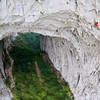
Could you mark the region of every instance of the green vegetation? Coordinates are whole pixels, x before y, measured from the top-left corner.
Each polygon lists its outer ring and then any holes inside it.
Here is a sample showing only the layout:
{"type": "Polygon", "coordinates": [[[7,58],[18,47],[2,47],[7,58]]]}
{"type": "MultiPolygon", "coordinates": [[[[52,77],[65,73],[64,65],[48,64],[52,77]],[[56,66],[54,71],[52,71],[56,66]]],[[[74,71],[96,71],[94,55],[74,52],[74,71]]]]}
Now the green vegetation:
{"type": "MultiPolygon", "coordinates": [[[[55,73],[53,73],[49,64],[44,63],[43,59],[42,58],[40,49],[39,44],[39,36],[35,34],[31,33],[29,34],[22,34],[16,38],[16,39],[12,44],[12,48],[11,55],[15,61],[14,65],[13,74],[13,75],[15,79],[16,84],[14,88],[13,87],[12,92],[14,97],[13,100],[71,100],[68,95],[70,94],[70,91],[68,85],[67,85],[63,88],[58,82],[55,73]],[[41,73],[41,77],[42,81],[40,81],[39,77],[38,77],[36,72],[35,61],[37,61],[38,65],[39,68],[41,73]]],[[[9,81],[6,82],[9,84],[9,81]]]]}

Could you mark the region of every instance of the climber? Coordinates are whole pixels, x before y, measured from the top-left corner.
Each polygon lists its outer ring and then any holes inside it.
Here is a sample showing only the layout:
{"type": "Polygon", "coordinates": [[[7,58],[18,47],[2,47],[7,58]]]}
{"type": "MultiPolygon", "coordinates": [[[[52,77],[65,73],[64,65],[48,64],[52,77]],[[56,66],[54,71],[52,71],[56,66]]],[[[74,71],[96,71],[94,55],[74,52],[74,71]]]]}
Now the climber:
{"type": "Polygon", "coordinates": [[[96,27],[98,26],[98,22],[96,20],[94,23],[95,28],[96,27]]]}

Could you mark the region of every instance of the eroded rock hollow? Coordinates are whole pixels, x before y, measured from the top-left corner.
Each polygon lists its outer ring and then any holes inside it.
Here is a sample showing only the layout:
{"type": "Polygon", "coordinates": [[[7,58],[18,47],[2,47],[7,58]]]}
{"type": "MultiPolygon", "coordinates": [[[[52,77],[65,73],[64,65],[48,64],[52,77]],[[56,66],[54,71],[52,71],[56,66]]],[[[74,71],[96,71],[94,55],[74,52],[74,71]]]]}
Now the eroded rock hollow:
{"type": "MultiPolygon", "coordinates": [[[[69,83],[71,91],[74,94],[75,100],[100,100],[100,1],[98,0],[27,0],[0,0],[0,38],[2,42],[3,37],[4,38],[19,32],[36,32],[42,35],[40,39],[41,39],[41,49],[47,52],[50,58],[56,69],[60,71],[64,79],[69,83]],[[97,26],[94,22],[98,22],[97,26]]],[[[2,53],[3,51],[1,42],[0,42],[0,46],[1,50],[0,55],[0,66],[2,73],[4,73],[3,68],[2,57],[2,53]]],[[[5,86],[3,82],[2,78],[0,78],[0,85],[2,82],[2,86],[5,86]]],[[[6,99],[6,96],[4,96],[5,99],[1,99],[1,100],[10,100],[10,98],[6,99]]],[[[5,44],[7,44],[6,41],[5,44]]]]}

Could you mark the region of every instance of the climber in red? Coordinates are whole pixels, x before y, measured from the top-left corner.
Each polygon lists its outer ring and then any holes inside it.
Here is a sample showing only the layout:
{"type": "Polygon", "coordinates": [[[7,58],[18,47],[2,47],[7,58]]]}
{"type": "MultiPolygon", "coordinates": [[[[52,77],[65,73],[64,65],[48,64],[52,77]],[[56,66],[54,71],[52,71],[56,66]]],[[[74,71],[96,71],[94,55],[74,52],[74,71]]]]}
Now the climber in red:
{"type": "Polygon", "coordinates": [[[94,23],[95,28],[96,27],[98,26],[98,22],[96,20],[94,23]]]}

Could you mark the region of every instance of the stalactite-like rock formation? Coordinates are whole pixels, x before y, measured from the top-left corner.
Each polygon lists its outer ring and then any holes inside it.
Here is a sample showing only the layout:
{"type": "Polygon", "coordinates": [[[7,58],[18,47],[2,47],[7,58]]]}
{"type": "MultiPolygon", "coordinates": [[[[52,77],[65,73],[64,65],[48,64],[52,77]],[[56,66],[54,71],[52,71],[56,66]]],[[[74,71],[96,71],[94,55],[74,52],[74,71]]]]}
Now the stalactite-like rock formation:
{"type": "MultiPolygon", "coordinates": [[[[27,0],[0,0],[0,38],[1,40],[7,36],[13,34],[13,33],[24,32],[36,32],[42,35],[41,38],[41,49],[47,52],[50,58],[56,69],[60,71],[65,80],[68,82],[76,100],[100,100],[100,47],[100,1],[98,0],[27,0]],[[98,22],[97,26],[94,22],[98,22]]],[[[1,65],[0,67],[2,68],[2,63],[0,63],[1,65]]]]}

